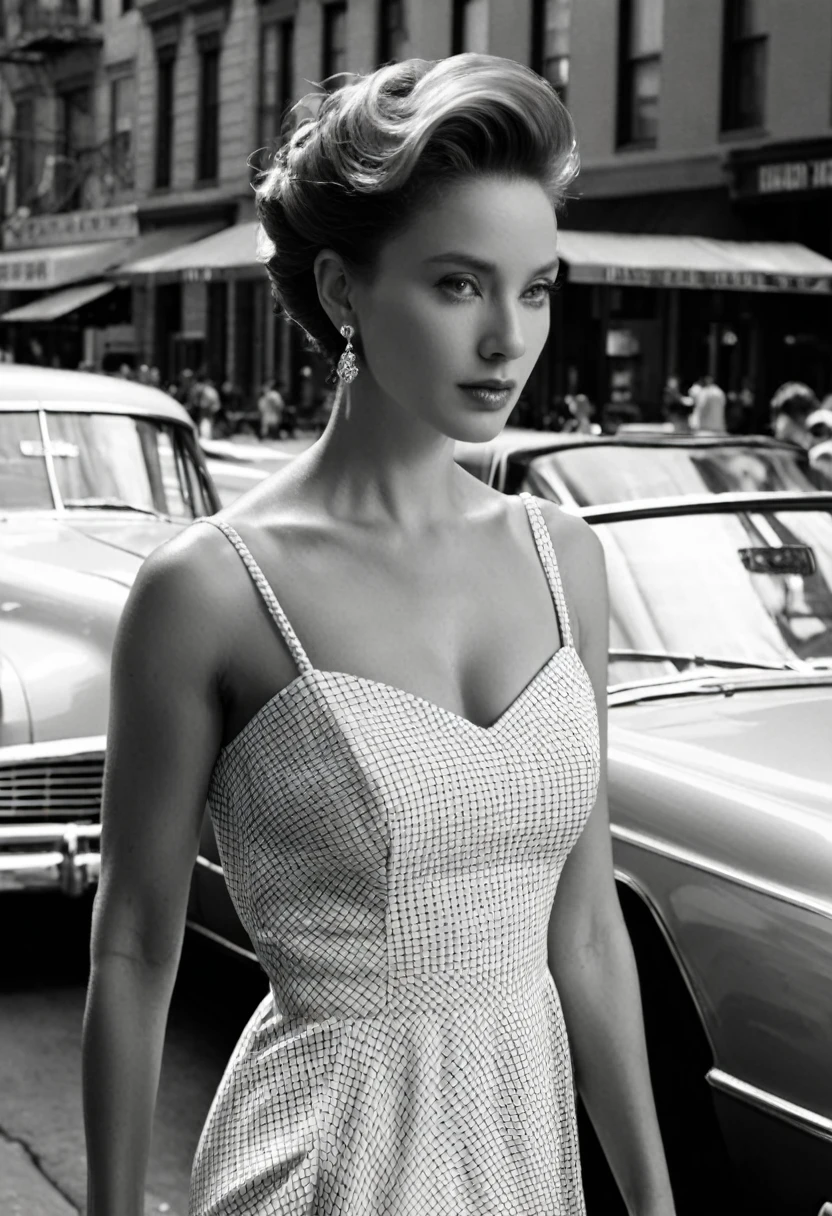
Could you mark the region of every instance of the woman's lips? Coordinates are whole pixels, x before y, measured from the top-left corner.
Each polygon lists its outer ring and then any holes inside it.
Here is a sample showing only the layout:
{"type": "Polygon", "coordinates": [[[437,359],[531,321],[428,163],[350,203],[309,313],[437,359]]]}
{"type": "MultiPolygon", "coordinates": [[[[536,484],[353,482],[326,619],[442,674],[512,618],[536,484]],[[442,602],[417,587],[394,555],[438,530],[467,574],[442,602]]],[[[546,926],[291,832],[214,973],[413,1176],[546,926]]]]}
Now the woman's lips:
{"type": "Polygon", "coordinates": [[[460,389],[484,408],[494,410],[498,410],[504,407],[511,398],[512,389],[497,390],[472,386],[459,385],[460,389]]]}

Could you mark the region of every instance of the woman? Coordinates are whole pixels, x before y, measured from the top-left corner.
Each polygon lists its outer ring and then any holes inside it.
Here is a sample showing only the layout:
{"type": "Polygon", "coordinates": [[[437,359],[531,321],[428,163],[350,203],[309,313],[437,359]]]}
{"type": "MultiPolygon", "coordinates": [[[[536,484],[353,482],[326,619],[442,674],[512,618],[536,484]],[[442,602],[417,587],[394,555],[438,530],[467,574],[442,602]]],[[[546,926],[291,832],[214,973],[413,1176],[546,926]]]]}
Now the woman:
{"type": "Polygon", "coordinates": [[[333,92],[282,148],[257,194],[274,297],[339,372],[340,392],[325,432],[305,453],[208,521],[201,521],[148,557],[131,591],[115,645],[102,846],[85,1035],[85,1089],[91,1216],[139,1214],[166,1016],[180,954],[187,897],[207,798],[230,890],[271,986],[242,1033],[211,1106],[193,1164],[190,1216],[244,1214],[577,1216],[584,1212],[573,1089],[576,1081],[632,1216],[673,1216],[673,1203],[649,1080],[637,977],[614,886],[606,794],[607,589],[601,545],[588,525],[537,499],[501,496],[454,463],[454,440],[489,441],[499,433],[545,344],[556,269],[556,208],[577,168],[571,121],[551,87],[523,65],[493,56],[470,54],[390,64],[333,92]],[[499,394],[467,386],[488,379],[510,386],[499,394]]]}

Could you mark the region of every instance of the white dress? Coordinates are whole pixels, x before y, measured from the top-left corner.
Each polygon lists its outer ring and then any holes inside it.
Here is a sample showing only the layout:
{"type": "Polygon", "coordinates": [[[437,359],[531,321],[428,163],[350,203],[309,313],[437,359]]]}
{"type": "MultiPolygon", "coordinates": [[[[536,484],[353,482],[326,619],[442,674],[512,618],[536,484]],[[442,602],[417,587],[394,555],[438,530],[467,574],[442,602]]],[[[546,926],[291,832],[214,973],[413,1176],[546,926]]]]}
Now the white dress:
{"type": "Polygon", "coordinates": [[[189,1215],[198,1216],[585,1216],[570,1052],[559,996],[547,963],[547,925],[562,868],[594,805],[599,777],[599,733],[592,683],[574,647],[554,549],[536,499],[522,495],[551,590],[563,644],[494,723],[483,728],[416,695],[373,680],[314,668],[250,552],[230,525],[212,519],[239,551],[297,664],[298,675],[263,706],[220,754],[210,782],[209,805],[228,888],[271,986],[237,1042],[208,1115],[193,1163],[189,1215]]]}

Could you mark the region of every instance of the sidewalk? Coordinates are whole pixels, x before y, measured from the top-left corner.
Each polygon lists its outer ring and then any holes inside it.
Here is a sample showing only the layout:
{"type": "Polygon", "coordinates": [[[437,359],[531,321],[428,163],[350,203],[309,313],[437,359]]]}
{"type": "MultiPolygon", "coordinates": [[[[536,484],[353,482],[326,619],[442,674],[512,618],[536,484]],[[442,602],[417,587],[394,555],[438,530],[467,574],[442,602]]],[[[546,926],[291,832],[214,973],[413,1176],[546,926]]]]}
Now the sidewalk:
{"type": "Polygon", "coordinates": [[[24,1146],[0,1134],[0,1211],[5,1216],[78,1216],[78,1209],[66,1199],[41,1171],[24,1146]]]}

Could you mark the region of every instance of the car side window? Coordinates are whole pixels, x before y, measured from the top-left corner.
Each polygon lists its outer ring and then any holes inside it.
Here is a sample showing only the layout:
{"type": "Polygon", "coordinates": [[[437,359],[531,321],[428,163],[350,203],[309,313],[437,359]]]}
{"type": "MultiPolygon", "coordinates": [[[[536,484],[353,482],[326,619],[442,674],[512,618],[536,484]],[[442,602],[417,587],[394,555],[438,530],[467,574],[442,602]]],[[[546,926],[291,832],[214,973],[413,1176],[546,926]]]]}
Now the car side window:
{"type": "Polygon", "coordinates": [[[0,412],[0,510],[50,510],[55,506],[50,486],[38,414],[33,411],[20,412],[0,412]]]}

